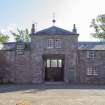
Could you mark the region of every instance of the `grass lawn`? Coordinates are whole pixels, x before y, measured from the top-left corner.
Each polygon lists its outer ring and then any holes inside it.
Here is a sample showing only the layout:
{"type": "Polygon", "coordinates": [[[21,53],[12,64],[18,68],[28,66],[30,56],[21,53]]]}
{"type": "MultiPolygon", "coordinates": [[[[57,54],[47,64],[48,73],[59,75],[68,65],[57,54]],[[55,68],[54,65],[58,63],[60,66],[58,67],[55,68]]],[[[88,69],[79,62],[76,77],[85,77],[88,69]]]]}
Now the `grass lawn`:
{"type": "Polygon", "coordinates": [[[0,85],[0,105],[16,105],[16,103],[23,102],[25,102],[29,104],[30,105],[105,105],[105,86],[103,85],[77,85],[57,84],[45,84],[35,85],[29,84],[25,85],[21,85],[17,84],[19,85],[0,85]]]}

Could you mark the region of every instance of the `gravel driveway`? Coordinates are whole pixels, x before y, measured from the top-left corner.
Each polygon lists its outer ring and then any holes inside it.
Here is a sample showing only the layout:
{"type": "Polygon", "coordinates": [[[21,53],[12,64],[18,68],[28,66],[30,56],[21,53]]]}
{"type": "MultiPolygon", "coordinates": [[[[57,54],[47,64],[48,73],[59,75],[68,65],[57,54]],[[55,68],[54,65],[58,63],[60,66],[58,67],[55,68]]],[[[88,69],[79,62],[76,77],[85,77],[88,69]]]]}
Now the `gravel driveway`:
{"type": "Polygon", "coordinates": [[[29,104],[30,105],[105,105],[105,86],[99,85],[80,85],[56,84],[42,84],[38,85],[26,84],[22,85],[17,84],[19,85],[0,85],[0,105],[16,105],[16,103],[23,102],[25,102],[29,104]]]}

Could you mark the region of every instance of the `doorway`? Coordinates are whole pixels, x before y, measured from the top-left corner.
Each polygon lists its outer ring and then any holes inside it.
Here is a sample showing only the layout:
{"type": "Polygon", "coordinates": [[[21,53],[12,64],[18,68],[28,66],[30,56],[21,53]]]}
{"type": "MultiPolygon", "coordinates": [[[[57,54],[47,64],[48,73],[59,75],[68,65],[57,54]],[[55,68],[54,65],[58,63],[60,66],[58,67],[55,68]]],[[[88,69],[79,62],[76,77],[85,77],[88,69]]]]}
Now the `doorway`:
{"type": "Polygon", "coordinates": [[[44,59],[45,73],[45,81],[63,81],[64,79],[64,59],[62,58],[56,57],[52,58],[54,57],[47,57],[44,59]]]}

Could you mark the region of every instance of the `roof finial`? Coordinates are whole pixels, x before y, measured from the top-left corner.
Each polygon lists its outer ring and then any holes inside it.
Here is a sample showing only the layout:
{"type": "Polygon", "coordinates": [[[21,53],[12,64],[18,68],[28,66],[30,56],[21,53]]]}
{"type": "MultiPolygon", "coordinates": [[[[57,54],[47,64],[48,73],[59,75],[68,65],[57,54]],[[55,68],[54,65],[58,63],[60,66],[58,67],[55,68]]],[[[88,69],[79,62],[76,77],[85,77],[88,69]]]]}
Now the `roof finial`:
{"type": "Polygon", "coordinates": [[[54,26],[56,21],[55,18],[55,13],[53,13],[53,18],[52,23],[53,21],[53,26],[54,26]]]}
{"type": "Polygon", "coordinates": [[[33,24],[32,23],[31,34],[34,34],[35,32],[35,25],[33,24]]]}
{"type": "Polygon", "coordinates": [[[37,29],[37,23],[33,24],[32,23],[31,34],[34,35],[37,29]]]}
{"type": "Polygon", "coordinates": [[[74,23],[73,28],[73,30],[72,31],[76,33],[77,33],[76,25],[74,23]]]}

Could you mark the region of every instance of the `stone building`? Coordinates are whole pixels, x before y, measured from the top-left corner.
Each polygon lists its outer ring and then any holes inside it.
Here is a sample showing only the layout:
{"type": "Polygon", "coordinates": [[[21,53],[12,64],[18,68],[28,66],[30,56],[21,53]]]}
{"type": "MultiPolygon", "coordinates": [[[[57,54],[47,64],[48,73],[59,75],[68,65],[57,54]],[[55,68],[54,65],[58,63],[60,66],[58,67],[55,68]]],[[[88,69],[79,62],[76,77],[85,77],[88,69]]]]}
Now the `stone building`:
{"type": "Polygon", "coordinates": [[[72,31],[68,31],[64,29],[54,26],[48,28],[37,32],[35,32],[35,28],[33,23],[31,31],[31,42],[29,43],[18,42],[16,43],[4,43],[2,48],[0,52],[5,52],[6,59],[9,63],[11,66],[9,67],[10,73],[9,78],[8,76],[7,80],[13,83],[35,83],[54,82],[77,83],[93,83],[104,84],[105,82],[105,43],[101,42],[78,42],[78,37],[79,35],[75,26],[74,24],[73,29],[72,31]]]}

